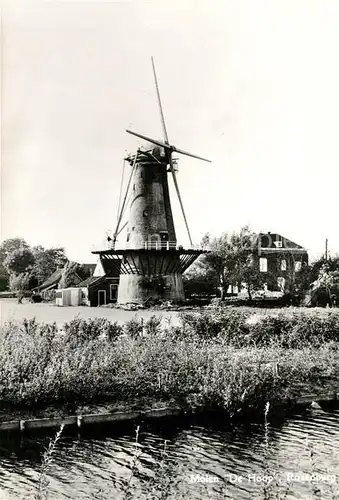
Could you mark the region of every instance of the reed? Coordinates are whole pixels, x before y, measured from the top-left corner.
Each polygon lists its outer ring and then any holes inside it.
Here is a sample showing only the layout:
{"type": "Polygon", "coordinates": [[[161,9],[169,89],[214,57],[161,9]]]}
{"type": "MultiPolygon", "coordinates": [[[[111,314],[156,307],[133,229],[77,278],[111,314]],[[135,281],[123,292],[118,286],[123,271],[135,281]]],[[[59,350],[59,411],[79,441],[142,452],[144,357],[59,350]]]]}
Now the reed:
{"type": "Polygon", "coordinates": [[[61,437],[65,425],[62,424],[54,437],[50,440],[49,445],[45,451],[42,458],[42,462],[40,474],[38,484],[37,491],[35,495],[35,500],[46,500],[48,497],[48,491],[49,481],[47,475],[48,470],[52,463],[53,455],[55,451],[57,444],[61,437]]]}
{"type": "Polygon", "coordinates": [[[135,445],[134,443],[135,449],[132,458],[130,470],[130,474],[128,480],[127,480],[123,489],[123,498],[127,500],[129,500],[133,498],[133,494],[131,490],[131,483],[137,469],[138,464],[141,454],[142,453],[140,449],[139,438],[140,425],[138,425],[136,429],[135,445]]]}

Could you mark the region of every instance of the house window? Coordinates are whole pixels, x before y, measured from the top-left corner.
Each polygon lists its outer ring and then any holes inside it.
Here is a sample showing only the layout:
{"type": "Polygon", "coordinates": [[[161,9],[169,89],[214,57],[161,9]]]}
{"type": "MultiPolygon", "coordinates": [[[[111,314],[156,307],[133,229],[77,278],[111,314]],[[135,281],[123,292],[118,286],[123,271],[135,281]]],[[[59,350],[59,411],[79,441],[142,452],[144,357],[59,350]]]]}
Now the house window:
{"type": "Polygon", "coordinates": [[[277,280],[278,287],[282,292],[285,288],[285,283],[286,281],[284,277],[278,277],[277,280]]]}
{"type": "Polygon", "coordinates": [[[287,263],[285,259],[284,259],[282,260],[281,261],[281,271],[286,271],[287,269],[287,263]]]}
{"type": "Polygon", "coordinates": [[[261,257],[260,258],[259,262],[260,268],[260,272],[267,272],[267,258],[261,257]]]}
{"type": "Polygon", "coordinates": [[[116,300],[117,296],[117,292],[118,286],[117,284],[110,284],[110,300],[112,301],[116,300]]]}
{"type": "Polygon", "coordinates": [[[301,270],[301,261],[295,261],[295,271],[297,272],[301,270]]]}

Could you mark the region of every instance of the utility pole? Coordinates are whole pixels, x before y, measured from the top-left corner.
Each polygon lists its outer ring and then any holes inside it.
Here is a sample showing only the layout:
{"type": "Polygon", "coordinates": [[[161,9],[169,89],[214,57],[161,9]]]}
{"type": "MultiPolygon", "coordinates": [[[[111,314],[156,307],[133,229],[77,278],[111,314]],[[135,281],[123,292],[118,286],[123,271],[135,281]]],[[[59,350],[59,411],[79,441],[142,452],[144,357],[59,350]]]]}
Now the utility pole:
{"type": "Polygon", "coordinates": [[[325,260],[327,263],[328,259],[328,238],[326,238],[325,243],[325,260]]]}

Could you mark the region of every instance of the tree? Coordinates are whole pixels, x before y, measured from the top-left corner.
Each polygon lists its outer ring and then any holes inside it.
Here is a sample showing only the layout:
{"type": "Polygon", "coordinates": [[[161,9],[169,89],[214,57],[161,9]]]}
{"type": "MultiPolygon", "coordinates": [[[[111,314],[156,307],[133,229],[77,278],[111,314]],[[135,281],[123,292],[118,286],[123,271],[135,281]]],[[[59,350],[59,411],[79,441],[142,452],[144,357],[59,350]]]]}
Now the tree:
{"type": "Polygon", "coordinates": [[[319,272],[318,280],[319,286],[325,289],[328,294],[329,303],[332,307],[333,304],[333,297],[336,297],[338,295],[339,287],[339,269],[331,270],[329,263],[325,263],[321,268],[319,272]]]}
{"type": "Polygon", "coordinates": [[[25,240],[22,238],[11,238],[13,239],[8,239],[4,241],[0,244],[0,290],[5,291],[10,284],[10,274],[7,269],[4,265],[4,261],[5,261],[8,255],[10,255],[13,251],[23,249],[28,249],[29,247],[25,240]]]}
{"type": "Polygon", "coordinates": [[[32,275],[36,281],[36,285],[40,285],[42,283],[55,271],[59,268],[63,268],[68,261],[63,248],[54,248],[46,249],[39,245],[40,246],[33,247],[32,251],[35,259],[35,263],[32,269],[32,275]]]}
{"type": "Polygon", "coordinates": [[[215,273],[212,269],[208,269],[204,270],[198,263],[192,266],[183,276],[183,281],[185,293],[186,296],[199,295],[207,296],[210,295],[214,295],[217,293],[218,283],[217,278],[215,273]]]}
{"type": "Polygon", "coordinates": [[[32,252],[29,248],[21,247],[23,248],[15,249],[8,253],[3,263],[5,268],[9,274],[16,274],[16,275],[27,272],[31,271],[35,261],[34,256],[32,252]]]}
{"type": "Polygon", "coordinates": [[[8,273],[2,264],[0,264],[0,291],[4,291],[7,289],[9,282],[9,275],[8,273]]]}
{"type": "Polygon", "coordinates": [[[78,265],[76,262],[68,261],[65,265],[62,271],[61,277],[58,286],[59,290],[60,289],[66,288],[72,285],[73,283],[72,277],[76,271],[78,265]]]}
{"type": "Polygon", "coordinates": [[[235,272],[235,278],[240,286],[245,283],[248,296],[250,302],[253,298],[253,293],[256,291],[262,290],[265,283],[268,277],[263,275],[260,271],[254,260],[252,255],[244,248],[243,254],[239,255],[239,259],[236,265],[235,272]]]}
{"type": "Polygon", "coordinates": [[[210,253],[204,255],[201,261],[200,266],[205,274],[212,271],[216,278],[221,294],[222,301],[227,293],[228,288],[231,284],[240,283],[246,278],[250,286],[250,290],[252,290],[259,277],[255,271],[254,266],[250,265],[250,256],[252,255],[254,242],[256,241],[256,234],[252,232],[248,226],[242,227],[239,233],[234,232],[230,235],[224,232],[219,238],[210,239],[208,233],[203,239],[202,243],[204,247],[209,246],[210,253]]]}
{"type": "Polygon", "coordinates": [[[214,273],[218,287],[221,292],[221,299],[223,300],[227,292],[227,290],[230,284],[233,266],[230,237],[227,233],[223,233],[219,238],[210,239],[209,235],[206,235],[204,239],[204,244],[209,245],[210,253],[204,255],[200,262],[200,266],[202,274],[214,273]]]}
{"type": "Polygon", "coordinates": [[[75,267],[75,271],[79,277],[83,280],[85,280],[91,276],[91,274],[90,270],[86,265],[77,263],[75,267]]]}
{"type": "Polygon", "coordinates": [[[29,289],[30,285],[30,273],[21,273],[19,274],[11,274],[10,277],[10,287],[11,291],[23,292],[29,289]]]}
{"type": "Polygon", "coordinates": [[[3,263],[9,254],[16,250],[27,249],[29,249],[29,246],[26,241],[22,238],[11,238],[13,239],[8,239],[2,242],[0,246],[0,263],[3,264],[3,263]]]}
{"type": "Polygon", "coordinates": [[[337,289],[336,278],[337,273],[339,270],[339,256],[334,256],[326,260],[323,256],[310,264],[302,266],[301,270],[296,274],[295,287],[298,292],[304,295],[311,290],[313,292],[317,291],[317,295],[320,296],[319,293],[328,300],[329,294],[334,293],[339,296],[339,289],[337,289]]]}

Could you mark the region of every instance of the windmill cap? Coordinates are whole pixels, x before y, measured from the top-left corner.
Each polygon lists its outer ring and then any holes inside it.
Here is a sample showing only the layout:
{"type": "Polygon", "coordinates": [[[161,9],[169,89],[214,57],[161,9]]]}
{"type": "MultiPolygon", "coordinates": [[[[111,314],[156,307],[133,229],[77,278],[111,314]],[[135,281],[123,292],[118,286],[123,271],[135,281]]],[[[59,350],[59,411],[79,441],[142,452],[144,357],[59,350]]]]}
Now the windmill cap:
{"type": "Polygon", "coordinates": [[[164,148],[153,143],[149,141],[143,141],[141,146],[139,149],[142,151],[148,151],[152,150],[152,154],[157,157],[165,157],[166,155],[165,148],[164,148]]]}

